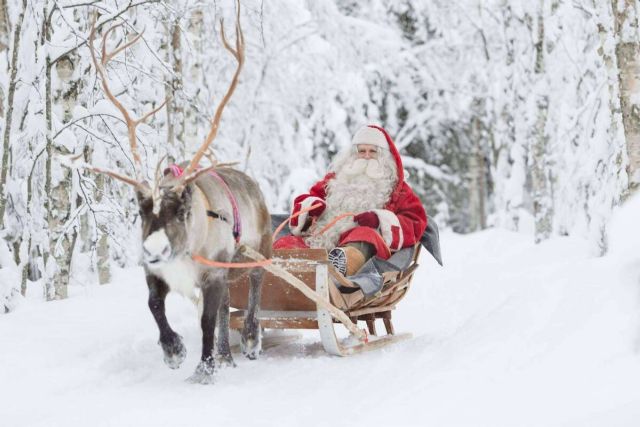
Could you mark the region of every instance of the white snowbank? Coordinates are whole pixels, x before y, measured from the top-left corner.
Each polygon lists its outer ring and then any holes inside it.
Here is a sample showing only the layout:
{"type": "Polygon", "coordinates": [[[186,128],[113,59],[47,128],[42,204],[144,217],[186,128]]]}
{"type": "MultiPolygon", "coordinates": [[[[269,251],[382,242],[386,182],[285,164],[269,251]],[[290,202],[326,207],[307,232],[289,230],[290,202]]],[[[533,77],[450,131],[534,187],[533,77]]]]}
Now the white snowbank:
{"type": "Polygon", "coordinates": [[[146,288],[140,268],[116,272],[113,285],[74,288],[70,299],[53,303],[26,302],[10,315],[0,317],[0,424],[8,426],[253,426],[585,426],[636,426],[640,418],[639,283],[627,264],[617,257],[589,258],[587,242],[563,237],[533,246],[530,236],[497,229],[466,236],[443,233],[442,242],[445,268],[440,268],[426,253],[408,296],[395,313],[397,331],[413,331],[413,339],[382,350],[342,359],[329,356],[320,347],[318,333],[308,332],[301,341],[268,350],[256,363],[236,355],[237,368],[219,371],[215,386],[194,386],[183,381],[194,370],[200,352],[200,334],[194,308],[183,298],[170,296],[168,303],[169,319],[175,329],[184,336],[189,354],[182,368],[174,372],[163,365],[156,328],[146,305],[146,288]]]}
{"type": "Polygon", "coordinates": [[[614,212],[609,231],[609,254],[630,260],[634,259],[640,263],[640,194],[637,194],[625,202],[622,206],[617,208],[614,212]]]}

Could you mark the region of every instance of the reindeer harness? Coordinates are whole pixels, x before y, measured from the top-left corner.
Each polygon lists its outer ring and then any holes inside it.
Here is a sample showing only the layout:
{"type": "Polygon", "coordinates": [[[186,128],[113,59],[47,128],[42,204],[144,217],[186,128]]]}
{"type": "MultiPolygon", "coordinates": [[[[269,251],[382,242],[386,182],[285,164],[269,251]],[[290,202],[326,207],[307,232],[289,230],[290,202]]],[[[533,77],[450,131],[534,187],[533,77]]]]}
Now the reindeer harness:
{"type": "MultiPolygon", "coordinates": [[[[240,240],[242,227],[241,226],[241,220],[239,215],[238,204],[236,199],[228,186],[221,176],[212,170],[208,173],[215,178],[222,186],[232,206],[233,214],[233,235],[237,245],[240,240]]],[[[183,175],[184,171],[181,167],[173,163],[169,168],[174,177],[179,177],[183,175]]],[[[213,218],[220,219],[226,222],[229,222],[225,216],[212,210],[207,210],[207,215],[213,218]]]]}

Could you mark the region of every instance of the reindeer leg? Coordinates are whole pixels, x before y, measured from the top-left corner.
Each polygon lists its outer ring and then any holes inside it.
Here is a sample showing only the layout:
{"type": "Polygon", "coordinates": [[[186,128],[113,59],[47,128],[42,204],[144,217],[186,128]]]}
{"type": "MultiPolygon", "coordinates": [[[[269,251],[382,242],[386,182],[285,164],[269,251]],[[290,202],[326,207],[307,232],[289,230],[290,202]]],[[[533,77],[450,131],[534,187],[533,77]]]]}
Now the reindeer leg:
{"type": "Polygon", "coordinates": [[[203,311],[201,319],[202,339],[202,352],[201,359],[193,375],[187,379],[190,383],[211,384],[215,381],[213,377],[215,364],[213,352],[214,342],[214,334],[218,312],[224,296],[224,292],[226,284],[226,279],[224,273],[212,278],[210,277],[206,278],[202,288],[203,298],[203,311]]]}
{"type": "Polygon", "coordinates": [[[241,345],[242,353],[248,358],[252,360],[257,359],[262,350],[261,343],[261,333],[259,320],[257,317],[260,307],[261,289],[261,285],[264,272],[263,268],[255,268],[250,273],[250,290],[249,295],[248,308],[241,339],[241,345]]]}
{"type": "Polygon", "coordinates": [[[229,289],[227,285],[224,291],[223,298],[218,313],[218,326],[217,349],[216,360],[220,366],[229,366],[234,367],[236,366],[232,356],[229,341],[229,306],[230,300],[229,289]]]}
{"type": "Polygon", "coordinates": [[[159,342],[163,350],[165,364],[172,369],[177,369],[185,359],[186,355],[186,349],[183,343],[182,337],[171,328],[166,317],[165,306],[165,300],[166,296],[169,291],[169,287],[164,281],[153,275],[147,274],[146,279],[149,290],[148,304],[151,312],[158,326],[160,334],[159,342]]]}

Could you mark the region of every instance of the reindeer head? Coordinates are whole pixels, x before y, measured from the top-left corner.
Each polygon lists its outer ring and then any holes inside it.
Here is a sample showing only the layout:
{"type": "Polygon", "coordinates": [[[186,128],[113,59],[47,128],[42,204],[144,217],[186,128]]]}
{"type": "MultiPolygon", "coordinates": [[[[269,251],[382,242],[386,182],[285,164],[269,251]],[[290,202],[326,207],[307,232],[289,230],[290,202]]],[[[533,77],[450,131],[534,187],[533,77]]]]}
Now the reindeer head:
{"type": "Polygon", "coordinates": [[[143,260],[148,267],[158,266],[175,258],[185,255],[188,251],[189,228],[192,200],[192,186],[187,186],[181,191],[175,191],[171,189],[164,190],[159,197],[154,197],[150,192],[138,190],[136,192],[142,224],[142,238],[143,260]]]}

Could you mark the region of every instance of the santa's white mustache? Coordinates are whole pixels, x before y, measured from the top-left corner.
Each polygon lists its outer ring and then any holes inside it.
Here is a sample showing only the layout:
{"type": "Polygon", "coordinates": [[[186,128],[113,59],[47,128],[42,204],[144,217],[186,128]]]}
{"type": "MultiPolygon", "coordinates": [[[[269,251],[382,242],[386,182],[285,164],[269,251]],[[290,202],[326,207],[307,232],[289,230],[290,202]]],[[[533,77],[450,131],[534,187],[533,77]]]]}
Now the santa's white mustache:
{"type": "Polygon", "coordinates": [[[352,176],[355,175],[360,175],[364,173],[369,177],[374,179],[378,179],[384,177],[384,167],[378,159],[355,159],[350,165],[345,168],[345,173],[352,176]]]}

